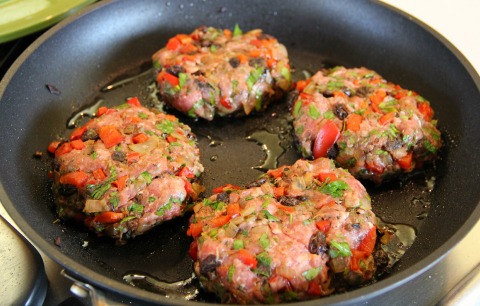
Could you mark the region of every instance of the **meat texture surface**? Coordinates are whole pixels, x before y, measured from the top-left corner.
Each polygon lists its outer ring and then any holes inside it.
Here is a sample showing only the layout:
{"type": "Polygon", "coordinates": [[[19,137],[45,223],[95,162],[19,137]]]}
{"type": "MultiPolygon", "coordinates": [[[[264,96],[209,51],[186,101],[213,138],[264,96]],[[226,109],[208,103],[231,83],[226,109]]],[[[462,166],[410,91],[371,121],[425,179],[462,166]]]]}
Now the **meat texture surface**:
{"type": "Polygon", "coordinates": [[[215,115],[224,116],[235,113],[248,115],[253,111],[259,112],[266,108],[270,101],[280,98],[291,86],[289,61],[286,48],[273,37],[263,33],[258,29],[243,33],[237,26],[233,31],[204,26],[196,29],[190,34],[179,34],[169,40],[166,46],[158,51],[153,56],[153,63],[156,70],[156,80],[161,98],[174,108],[194,118],[199,117],[209,120],[213,119],[215,115]]]}
{"type": "Polygon", "coordinates": [[[196,273],[206,290],[216,293],[224,302],[245,304],[252,303],[273,303],[312,299],[327,295],[350,286],[357,286],[371,279],[376,269],[372,254],[376,239],[376,218],[372,211],[370,198],[363,186],[345,170],[335,167],[332,160],[320,158],[314,161],[299,160],[293,165],[271,170],[256,181],[244,187],[228,185],[215,189],[215,194],[194,206],[194,214],[187,234],[194,238],[190,250],[196,273]]]}
{"type": "Polygon", "coordinates": [[[338,166],[348,169],[356,177],[380,183],[386,179],[420,168],[427,162],[434,161],[442,144],[440,131],[436,127],[437,121],[433,119],[434,111],[427,100],[417,93],[387,81],[374,71],[363,68],[348,69],[344,67],[336,67],[332,69],[317,72],[313,77],[297,83],[297,89],[291,98],[294,129],[302,155],[307,158],[312,157],[328,156],[335,159],[338,166]]]}
{"type": "Polygon", "coordinates": [[[162,222],[173,218],[182,214],[188,200],[197,198],[202,189],[195,181],[203,171],[195,138],[189,127],[181,123],[174,116],[161,113],[155,113],[141,106],[137,98],[132,98],[126,103],[115,108],[100,107],[97,117],[72,132],[69,141],[60,143],[55,150],[53,191],[60,218],[81,221],[90,229],[101,235],[109,236],[120,241],[142,234],[162,222]]]}

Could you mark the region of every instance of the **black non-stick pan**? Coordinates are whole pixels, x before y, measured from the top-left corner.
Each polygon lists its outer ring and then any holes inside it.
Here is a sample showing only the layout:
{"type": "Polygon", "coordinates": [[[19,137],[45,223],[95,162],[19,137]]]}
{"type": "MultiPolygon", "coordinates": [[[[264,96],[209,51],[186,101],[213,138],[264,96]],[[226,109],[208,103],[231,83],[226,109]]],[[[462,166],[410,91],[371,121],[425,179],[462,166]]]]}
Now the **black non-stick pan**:
{"type": "MultiPolygon", "coordinates": [[[[308,72],[335,65],[364,66],[377,71],[387,79],[420,93],[432,102],[445,143],[436,166],[407,180],[378,187],[366,184],[373,199],[374,210],[385,222],[407,224],[416,230],[416,241],[389,275],[368,287],[305,303],[310,305],[331,304],[363,304],[376,301],[402,302],[403,288],[428,269],[446,255],[453,246],[466,235],[480,217],[480,189],[478,185],[480,170],[480,78],[460,53],[441,37],[421,24],[376,2],[358,1],[187,1],[121,0],[100,2],[83,15],[72,17],[50,30],[26,50],[7,73],[0,86],[0,200],[16,223],[35,245],[74,276],[100,289],[120,295],[127,300],[177,305],[203,303],[196,301],[188,302],[127,285],[122,279],[123,274],[136,272],[150,275],[160,280],[172,282],[188,278],[192,272],[192,263],[187,254],[190,239],[185,235],[189,215],[167,223],[123,246],[115,246],[111,241],[97,238],[79,228],[56,221],[47,173],[51,160],[48,156],[34,157],[36,151],[44,151],[51,140],[69,133],[65,124],[73,114],[103,98],[107,106],[122,103],[128,96],[138,96],[147,104],[152,102],[148,87],[153,82],[148,73],[111,91],[101,91],[105,86],[149,70],[151,55],[177,33],[188,33],[201,24],[231,29],[237,22],[244,30],[259,28],[279,39],[287,47],[297,78],[308,72]],[[424,180],[435,177],[433,189],[424,180]],[[47,84],[59,89],[48,91],[47,84]]],[[[203,179],[208,191],[224,183],[243,184],[256,178],[265,168],[294,162],[299,156],[292,142],[285,101],[280,101],[263,114],[241,119],[222,118],[213,122],[182,120],[191,125],[199,140],[206,172],[203,179]],[[272,159],[265,165],[266,152],[262,144],[269,146],[272,159]]]]}

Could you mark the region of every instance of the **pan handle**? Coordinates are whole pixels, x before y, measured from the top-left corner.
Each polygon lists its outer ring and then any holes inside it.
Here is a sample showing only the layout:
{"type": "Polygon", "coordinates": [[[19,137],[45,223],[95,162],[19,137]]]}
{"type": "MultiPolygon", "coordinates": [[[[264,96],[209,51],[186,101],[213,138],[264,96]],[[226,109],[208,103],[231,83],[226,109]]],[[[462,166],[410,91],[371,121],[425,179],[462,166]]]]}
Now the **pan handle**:
{"type": "Polygon", "coordinates": [[[89,298],[90,302],[90,305],[95,306],[126,306],[128,305],[119,302],[115,302],[106,298],[102,291],[97,289],[93,286],[77,279],[71,275],[63,269],[60,273],[63,276],[73,281],[73,283],[70,288],[71,293],[80,298],[85,299],[89,298]]]}

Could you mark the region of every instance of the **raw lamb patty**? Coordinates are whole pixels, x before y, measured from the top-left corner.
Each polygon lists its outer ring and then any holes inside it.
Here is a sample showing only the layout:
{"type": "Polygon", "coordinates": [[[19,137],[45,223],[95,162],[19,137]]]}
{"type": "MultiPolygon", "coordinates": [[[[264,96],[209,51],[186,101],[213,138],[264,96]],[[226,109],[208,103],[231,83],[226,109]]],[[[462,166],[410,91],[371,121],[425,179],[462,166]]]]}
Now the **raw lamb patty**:
{"type": "Polygon", "coordinates": [[[83,222],[87,227],[100,235],[110,236],[120,242],[142,234],[164,221],[171,219],[182,214],[188,200],[197,198],[201,188],[195,181],[203,171],[195,138],[189,127],[181,123],[174,116],[161,113],[155,113],[141,106],[137,98],[132,98],[126,103],[115,108],[100,107],[97,117],[72,132],[69,141],[59,143],[54,141],[48,150],[55,154],[53,191],[59,217],[66,220],[73,219],[83,222]]]}
{"type": "Polygon", "coordinates": [[[363,68],[354,68],[337,67],[317,72],[313,77],[297,83],[297,91],[293,93],[292,113],[294,129],[302,155],[306,158],[328,156],[334,159],[337,165],[349,170],[355,177],[381,183],[385,179],[420,168],[427,162],[434,161],[441,146],[441,135],[436,126],[437,121],[433,119],[434,112],[428,101],[418,94],[387,81],[374,71],[363,68]]]}
{"type": "Polygon", "coordinates": [[[194,238],[189,252],[194,260],[194,269],[205,289],[218,295],[223,302],[244,304],[253,303],[275,303],[310,299],[328,295],[347,286],[357,286],[371,279],[376,269],[372,253],[376,239],[376,218],[372,211],[370,198],[363,186],[345,170],[335,167],[332,160],[321,158],[314,161],[299,160],[293,166],[285,166],[270,171],[256,181],[242,188],[228,185],[215,189],[215,194],[194,206],[194,214],[187,234],[194,238]]]}
{"type": "Polygon", "coordinates": [[[264,33],[258,29],[244,33],[237,27],[232,31],[203,26],[196,29],[190,34],[179,34],[169,40],[166,46],[158,51],[153,56],[153,62],[156,69],[156,80],[161,98],[174,108],[194,118],[199,117],[209,120],[213,119],[215,115],[224,116],[235,113],[248,115],[253,111],[263,111],[270,101],[280,98],[291,86],[289,61],[286,48],[273,37],[264,33]]]}

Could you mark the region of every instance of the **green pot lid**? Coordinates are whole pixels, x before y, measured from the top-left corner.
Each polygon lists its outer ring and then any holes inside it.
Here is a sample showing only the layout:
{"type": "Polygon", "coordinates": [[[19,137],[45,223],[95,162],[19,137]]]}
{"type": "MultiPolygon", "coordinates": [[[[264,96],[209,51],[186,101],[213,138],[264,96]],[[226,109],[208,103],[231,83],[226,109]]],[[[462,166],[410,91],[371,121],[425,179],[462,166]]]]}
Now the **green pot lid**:
{"type": "Polygon", "coordinates": [[[38,31],[48,27],[58,22],[69,15],[90,4],[97,0],[0,0],[0,43],[6,42],[38,31]]]}

